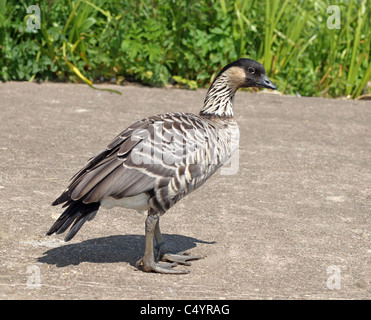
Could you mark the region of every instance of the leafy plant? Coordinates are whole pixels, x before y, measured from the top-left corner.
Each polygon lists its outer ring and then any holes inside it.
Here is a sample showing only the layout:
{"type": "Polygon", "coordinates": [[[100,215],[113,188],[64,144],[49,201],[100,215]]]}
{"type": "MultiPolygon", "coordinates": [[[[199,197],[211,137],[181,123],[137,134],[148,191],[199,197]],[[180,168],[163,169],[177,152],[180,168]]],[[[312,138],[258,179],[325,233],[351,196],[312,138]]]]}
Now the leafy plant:
{"type": "Polygon", "coordinates": [[[240,57],[249,57],[263,63],[269,75],[282,93],[329,97],[348,96],[355,98],[360,96],[371,77],[371,59],[370,55],[371,39],[371,9],[368,0],[310,0],[304,1],[278,0],[208,0],[204,1],[188,0],[179,1],[157,0],[124,1],[114,0],[50,0],[40,1],[41,29],[28,29],[26,22],[31,16],[26,12],[29,4],[26,0],[0,0],[0,79],[4,81],[17,80],[35,80],[84,82],[91,86],[102,80],[120,83],[124,79],[154,86],[163,86],[174,80],[190,88],[207,86],[223,66],[240,57]],[[340,29],[327,28],[327,8],[331,5],[337,5],[341,10],[340,29]]]}

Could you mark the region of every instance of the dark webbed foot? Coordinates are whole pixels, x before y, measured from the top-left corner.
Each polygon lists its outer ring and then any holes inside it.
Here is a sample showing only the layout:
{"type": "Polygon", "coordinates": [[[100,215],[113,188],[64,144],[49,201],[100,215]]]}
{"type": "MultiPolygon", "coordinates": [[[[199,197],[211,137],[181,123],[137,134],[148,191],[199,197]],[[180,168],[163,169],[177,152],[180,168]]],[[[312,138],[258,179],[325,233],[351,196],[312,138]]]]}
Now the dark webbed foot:
{"type": "Polygon", "coordinates": [[[167,252],[160,257],[161,261],[167,261],[176,263],[188,266],[192,265],[190,264],[192,263],[188,261],[190,261],[202,259],[206,257],[206,255],[190,255],[190,252],[186,251],[182,252],[180,252],[176,254],[172,254],[167,252]]]}
{"type": "Polygon", "coordinates": [[[141,266],[144,271],[149,272],[154,272],[168,274],[186,274],[190,271],[174,269],[179,264],[188,266],[192,265],[189,261],[201,259],[206,257],[202,255],[192,256],[187,251],[176,254],[171,254],[163,240],[163,238],[159,226],[159,218],[160,214],[152,211],[149,211],[146,221],[145,236],[145,250],[144,257],[136,263],[137,268],[141,266]],[[156,248],[158,251],[156,262],[154,257],[153,238],[155,238],[157,244],[156,248]]]}
{"type": "Polygon", "coordinates": [[[186,270],[182,270],[172,269],[178,265],[179,264],[175,262],[171,263],[163,262],[155,262],[155,261],[144,264],[143,262],[143,258],[136,263],[136,267],[138,267],[142,266],[143,270],[147,272],[153,272],[165,274],[186,274],[190,272],[186,270]]]}

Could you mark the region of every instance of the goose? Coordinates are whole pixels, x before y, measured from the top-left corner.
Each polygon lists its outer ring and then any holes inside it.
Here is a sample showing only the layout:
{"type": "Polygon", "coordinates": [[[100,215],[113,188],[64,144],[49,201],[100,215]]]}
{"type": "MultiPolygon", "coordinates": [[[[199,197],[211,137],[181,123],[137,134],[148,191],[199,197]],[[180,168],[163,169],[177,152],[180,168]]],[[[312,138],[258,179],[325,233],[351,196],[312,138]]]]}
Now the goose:
{"type": "Polygon", "coordinates": [[[191,265],[190,261],[204,258],[204,255],[192,255],[188,252],[170,253],[163,239],[159,224],[160,217],[185,196],[202,185],[224,164],[230,159],[239,146],[239,131],[237,123],[234,119],[233,104],[236,91],[243,87],[255,87],[277,89],[268,77],[262,64],[248,58],[240,58],[224,67],[215,78],[207,92],[203,107],[198,115],[179,112],[160,114],[143,119],[134,123],[113,139],[106,148],[88,161],[85,166],[72,177],[68,186],[52,204],[53,206],[63,204],[64,211],[51,227],[46,235],[61,234],[70,227],[64,241],[70,241],[86,221],[92,220],[100,207],[108,208],[121,207],[147,213],[145,224],[145,245],[144,256],[135,264],[145,272],[154,272],[168,274],[179,274],[188,273],[188,270],[178,270],[175,265],[191,265]],[[157,248],[156,260],[154,252],[157,248]]]}

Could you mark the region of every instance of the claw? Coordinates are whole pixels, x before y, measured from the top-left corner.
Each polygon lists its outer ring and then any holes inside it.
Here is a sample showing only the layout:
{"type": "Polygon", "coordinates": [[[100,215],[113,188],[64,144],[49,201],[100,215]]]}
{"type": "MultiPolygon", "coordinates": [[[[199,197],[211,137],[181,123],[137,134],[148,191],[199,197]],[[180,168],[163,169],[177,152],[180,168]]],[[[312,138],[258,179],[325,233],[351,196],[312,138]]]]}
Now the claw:
{"type": "Polygon", "coordinates": [[[135,266],[138,268],[143,265],[143,258],[142,258],[136,262],[135,266]]]}

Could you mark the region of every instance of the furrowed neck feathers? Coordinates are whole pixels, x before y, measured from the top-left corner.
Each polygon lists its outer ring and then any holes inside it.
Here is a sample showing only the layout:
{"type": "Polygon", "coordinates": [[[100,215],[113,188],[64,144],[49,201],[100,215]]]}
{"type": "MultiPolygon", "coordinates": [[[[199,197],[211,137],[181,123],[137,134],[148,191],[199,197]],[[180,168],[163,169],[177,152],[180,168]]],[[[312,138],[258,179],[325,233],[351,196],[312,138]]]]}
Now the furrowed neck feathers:
{"type": "Polygon", "coordinates": [[[200,116],[219,117],[226,117],[228,118],[233,117],[233,106],[234,98],[236,91],[240,88],[242,79],[244,79],[244,72],[241,68],[233,67],[226,70],[221,74],[217,77],[209,89],[206,96],[203,107],[200,112],[200,116]]]}

